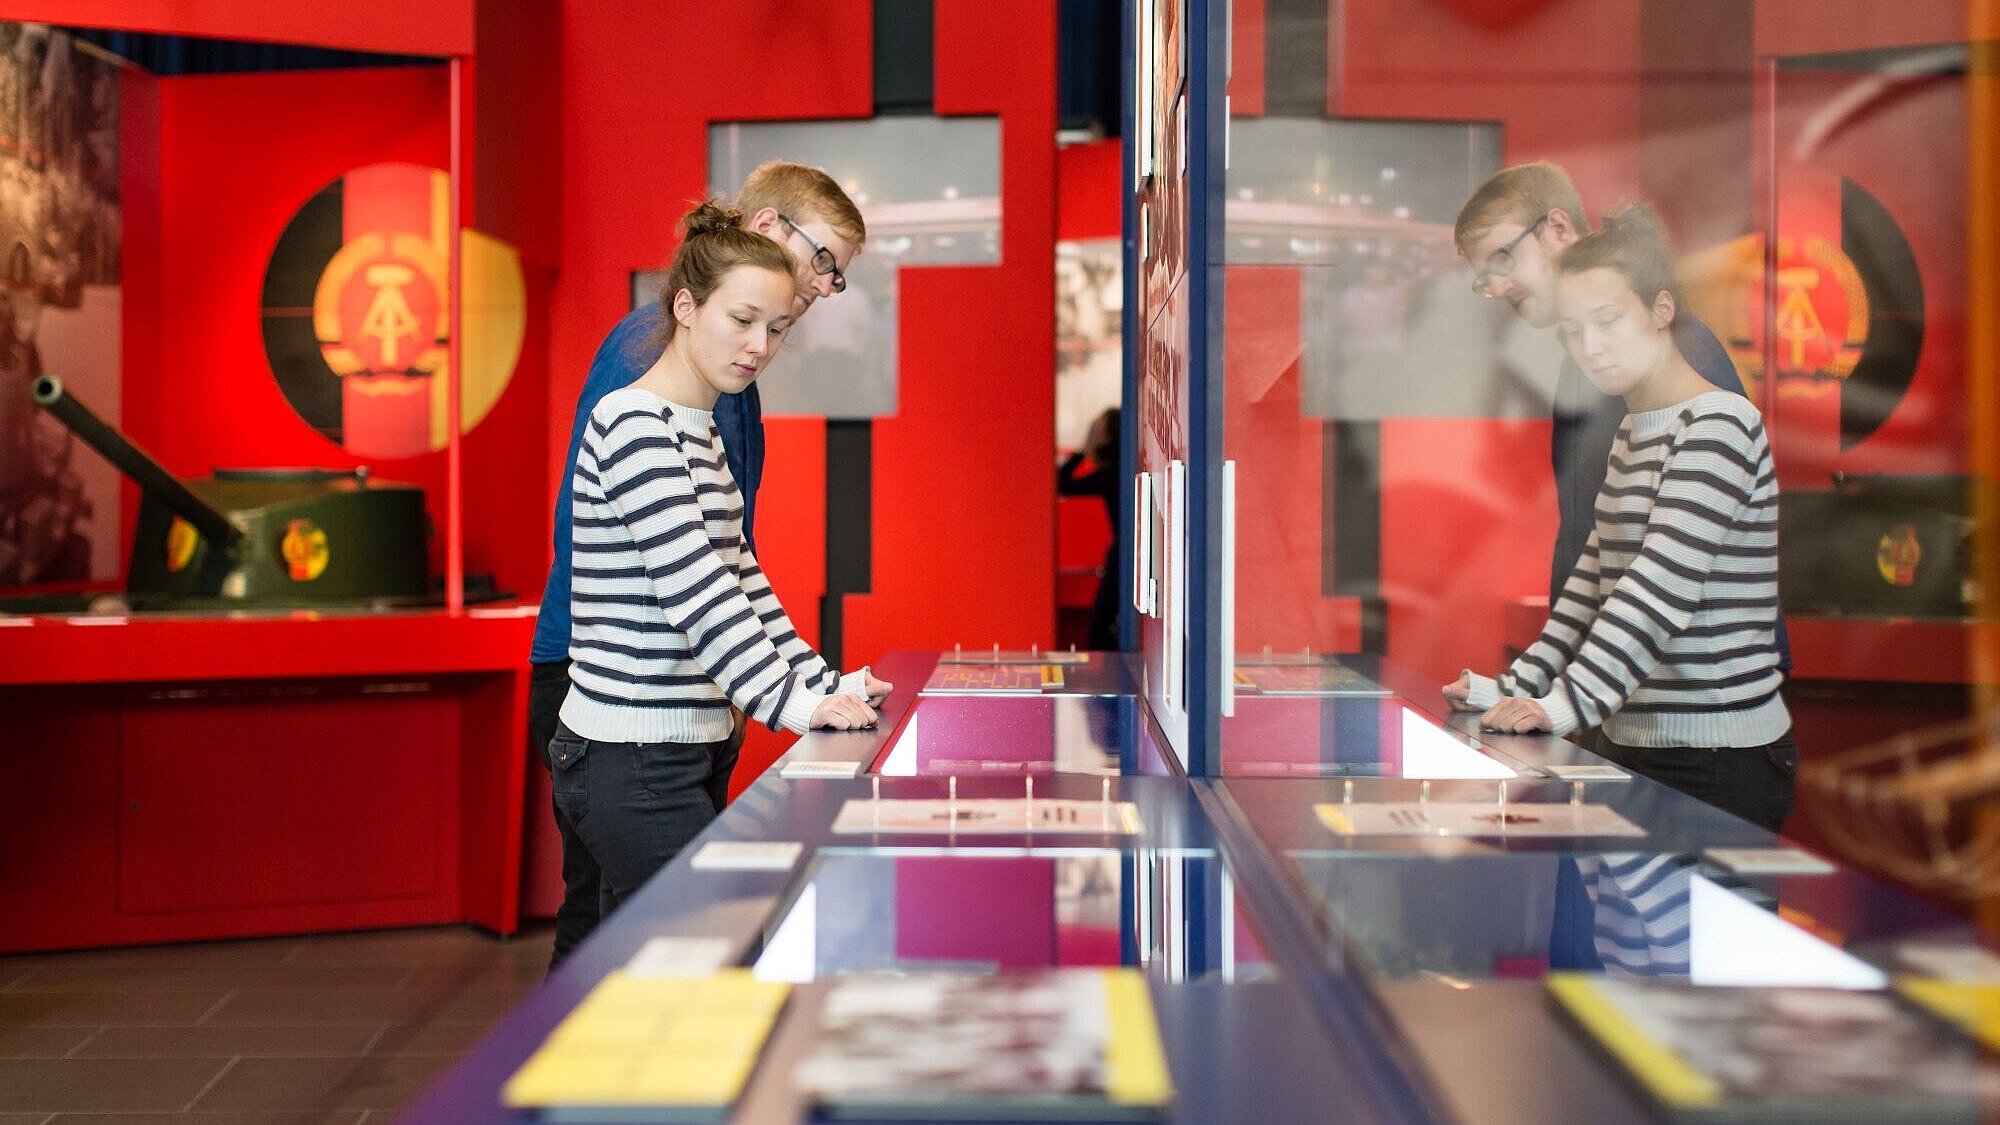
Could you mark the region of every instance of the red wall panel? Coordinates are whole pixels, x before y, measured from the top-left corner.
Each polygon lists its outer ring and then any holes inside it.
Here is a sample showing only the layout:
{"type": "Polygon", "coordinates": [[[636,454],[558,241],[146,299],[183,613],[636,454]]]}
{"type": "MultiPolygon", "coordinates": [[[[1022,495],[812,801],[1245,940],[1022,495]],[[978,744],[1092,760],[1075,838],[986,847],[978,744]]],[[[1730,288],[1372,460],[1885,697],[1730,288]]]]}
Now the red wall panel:
{"type": "Polygon", "coordinates": [[[899,413],[876,423],[873,593],[847,599],[847,643],[850,661],[898,647],[945,647],[955,642],[1016,646],[1053,643],[1054,486],[1052,469],[1054,369],[1055,9],[1049,0],[1005,5],[939,4],[936,13],[935,109],[941,115],[998,113],[1001,123],[1002,265],[995,267],[909,270],[903,276],[899,413]]]}
{"type": "Polygon", "coordinates": [[[282,42],[391,53],[438,55],[469,54],[473,48],[473,0],[427,0],[415,4],[402,0],[345,0],[338,4],[275,3],[270,0],[0,0],[0,19],[252,41],[282,42]]]}

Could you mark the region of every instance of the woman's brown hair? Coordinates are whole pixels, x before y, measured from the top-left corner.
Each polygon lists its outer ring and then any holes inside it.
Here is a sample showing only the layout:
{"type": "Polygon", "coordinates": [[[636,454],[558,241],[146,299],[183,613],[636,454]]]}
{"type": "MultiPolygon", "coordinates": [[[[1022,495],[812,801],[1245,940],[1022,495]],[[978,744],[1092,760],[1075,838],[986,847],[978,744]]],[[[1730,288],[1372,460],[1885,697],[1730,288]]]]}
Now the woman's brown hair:
{"type": "Polygon", "coordinates": [[[679,221],[685,237],[674,257],[659,294],[664,316],[655,340],[662,345],[671,340],[679,326],[673,311],[674,298],[683,288],[690,293],[697,307],[703,305],[729,272],[739,267],[747,266],[775,271],[791,282],[793,266],[790,254],[775,241],[742,226],[743,213],[714,199],[702,201],[679,221]]]}
{"type": "Polygon", "coordinates": [[[1567,247],[1556,262],[1559,274],[1570,275],[1604,267],[1618,272],[1645,304],[1651,305],[1662,291],[1674,296],[1676,311],[1681,305],[1672,259],[1667,247],[1665,224],[1648,204],[1634,203],[1606,213],[1600,228],[1567,247]]]}

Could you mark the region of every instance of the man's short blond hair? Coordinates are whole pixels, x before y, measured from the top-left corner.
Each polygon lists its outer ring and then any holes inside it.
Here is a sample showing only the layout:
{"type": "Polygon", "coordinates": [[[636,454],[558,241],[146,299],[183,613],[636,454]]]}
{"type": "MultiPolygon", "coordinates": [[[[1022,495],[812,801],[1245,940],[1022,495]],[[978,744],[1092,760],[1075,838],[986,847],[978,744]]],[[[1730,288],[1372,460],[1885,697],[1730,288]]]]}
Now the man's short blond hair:
{"type": "Polygon", "coordinates": [[[1579,235],[1590,232],[1591,226],[1573,182],[1561,167],[1547,162],[1536,162],[1503,169],[1479,187],[1461,209],[1455,225],[1454,241],[1461,252],[1498,225],[1513,222],[1525,227],[1552,210],[1562,209],[1570,218],[1579,235]]]}
{"type": "Polygon", "coordinates": [[[866,242],[866,229],[861,213],[842,188],[826,173],[816,168],[790,161],[772,160],[759,165],[747,178],[735,205],[747,218],[768,207],[798,222],[820,219],[857,248],[866,242]]]}

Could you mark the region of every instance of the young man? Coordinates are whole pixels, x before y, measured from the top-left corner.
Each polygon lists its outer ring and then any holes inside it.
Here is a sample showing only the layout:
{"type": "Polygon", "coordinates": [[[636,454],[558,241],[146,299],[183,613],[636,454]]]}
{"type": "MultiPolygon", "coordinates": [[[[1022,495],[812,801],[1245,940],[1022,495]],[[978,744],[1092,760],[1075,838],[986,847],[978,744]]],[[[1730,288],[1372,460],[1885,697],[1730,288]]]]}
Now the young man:
{"type": "MultiPolygon", "coordinates": [[[[579,397],[554,514],[554,558],[543,596],[531,653],[530,738],[543,751],[555,733],[559,709],[569,688],[572,503],[571,479],[587,420],[605,394],[633,383],[660,358],[663,309],[657,299],[623,318],[599,347],[579,397]]],[[[751,172],[736,202],[747,228],[779,242],[791,255],[796,294],[791,312],[794,324],[817,300],[845,289],[844,272],[867,239],[862,215],[836,182],[820,170],[788,161],[770,161],[751,172]]],[[[720,396],[713,417],[723,443],[726,462],[743,498],[743,534],[754,550],[754,507],[763,464],[764,436],[757,386],[753,383],[741,393],[720,396]]],[[[551,969],[601,922],[606,909],[602,873],[559,808],[554,814],[562,839],[565,894],[559,909],[551,969]]],[[[743,728],[739,721],[735,740],[740,744],[743,728]]]]}

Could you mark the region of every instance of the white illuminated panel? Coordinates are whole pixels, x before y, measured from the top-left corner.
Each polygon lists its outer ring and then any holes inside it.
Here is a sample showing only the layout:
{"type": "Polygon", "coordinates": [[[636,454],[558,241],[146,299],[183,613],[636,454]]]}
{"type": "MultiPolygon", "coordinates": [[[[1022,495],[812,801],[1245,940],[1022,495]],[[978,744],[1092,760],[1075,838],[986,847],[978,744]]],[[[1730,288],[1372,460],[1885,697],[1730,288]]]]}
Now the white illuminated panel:
{"type": "Polygon", "coordinates": [[[1876,989],[1887,987],[1888,979],[1883,973],[1790,922],[1697,874],[1690,880],[1690,980],[1696,985],[1876,989]]]}
{"type": "Polygon", "coordinates": [[[918,737],[920,710],[910,714],[904,729],[881,764],[878,773],[884,776],[916,776],[918,737]]]}
{"type": "Polygon", "coordinates": [[[1415,779],[1500,779],[1518,776],[1515,770],[1467,745],[1458,741],[1407,707],[1401,710],[1401,777],[1415,779]]]}
{"type": "Polygon", "coordinates": [[[816,968],[816,885],[808,882],[753,966],[753,976],[759,980],[790,983],[805,983],[814,980],[816,968]]]}

